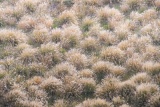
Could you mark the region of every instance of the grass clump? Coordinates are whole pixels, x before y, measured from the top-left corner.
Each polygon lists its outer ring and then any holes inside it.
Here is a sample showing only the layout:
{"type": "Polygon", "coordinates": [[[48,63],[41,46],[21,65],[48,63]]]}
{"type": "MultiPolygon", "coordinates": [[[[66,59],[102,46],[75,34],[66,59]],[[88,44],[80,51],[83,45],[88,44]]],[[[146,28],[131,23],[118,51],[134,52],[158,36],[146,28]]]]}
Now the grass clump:
{"type": "Polygon", "coordinates": [[[83,102],[81,102],[83,103],[76,106],[77,107],[109,107],[111,105],[108,101],[107,103],[104,99],[89,99],[83,102]]]}
{"type": "Polygon", "coordinates": [[[82,94],[85,98],[92,97],[93,97],[96,87],[96,82],[91,78],[81,78],[80,83],[82,84],[82,88],[83,92],[82,90],[82,94]]]}
{"type": "Polygon", "coordinates": [[[111,70],[112,63],[101,61],[99,61],[93,65],[93,69],[95,74],[98,81],[102,81],[100,80],[104,79],[105,76],[110,74],[111,70]]]}
{"type": "Polygon", "coordinates": [[[125,53],[120,49],[116,47],[112,46],[111,47],[107,47],[107,48],[102,50],[100,55],[102,59],[106,60],[107,61],[113,62],[115,64],[123,64],[125,60],[125,53]]]}

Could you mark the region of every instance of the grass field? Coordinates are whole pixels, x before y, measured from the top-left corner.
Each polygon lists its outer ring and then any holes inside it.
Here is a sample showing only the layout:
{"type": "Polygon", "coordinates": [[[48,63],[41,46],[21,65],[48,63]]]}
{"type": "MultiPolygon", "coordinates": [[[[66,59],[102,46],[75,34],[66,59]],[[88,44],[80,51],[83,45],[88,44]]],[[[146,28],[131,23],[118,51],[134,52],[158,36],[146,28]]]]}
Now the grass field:
{"type": "Polygon", "coordinates": [[[160,0],[0,0],[0,107],[160,107],[160,0]]]}

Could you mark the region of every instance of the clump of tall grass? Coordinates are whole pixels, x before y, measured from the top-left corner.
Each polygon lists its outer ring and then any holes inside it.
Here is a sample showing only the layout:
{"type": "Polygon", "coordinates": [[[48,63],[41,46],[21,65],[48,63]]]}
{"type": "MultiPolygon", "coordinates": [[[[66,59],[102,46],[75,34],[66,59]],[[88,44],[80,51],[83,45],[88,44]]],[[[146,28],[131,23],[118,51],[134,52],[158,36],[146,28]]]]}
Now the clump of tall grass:
{"type": "Polygon", "coordinates": [[[62,26],[64,24],[71,24],[69,23],[77,24],[77,19],[75,11],[71,10],[65,10],[60,14],[59,14],[58,18],[53,22],[58,26],[62,26]]]}
{"type": "Polygon", "coordinates": [[[45,44],[41,44],[41,45],[38,51],[37,60],[41,62],[43,64],[49,67],[51,67],[56,64],[60,62],[62,58],[61,57],[61,53],[60,52],[57,44],[49,42],[50,43],[45,44]]]}
{"type": "Polygon", "coordinates": [[[57,28],[58,29],[53,29],[51,32],[51,40],[56,43],[60,42],[61,41],[62,31],[61,29],[57,28]]]}
{"type": "Polygon", "coordinates": [[[138,73],[131,77],[130,80],[137,84],[146,83],[151,81],[151,78],[147,73],[143,72],[142,73],[138,73]]]}
{"type": "Polygon", "coordinates": [[[54,75],[58,78],[64,78],[64,76],[68,75],[72,75],[77,72],[75,67],[74,66],[69,64],[70,63],[64,62],[62,63],[61,63],[55,66],[54,70],[53,68],[54,75]]]}
{"type": "Polygon", "coordinates": [[[83,102],[80,104],[75,107],[108,107],[112,104],[108,102],[107,102],[103,99],[97,98],[99,99],[88,99],[83,102]]]}
{"type": "Polygon", "coordinates": [[[148,101],[150,97],[159,91],[159,89],[158,85],[149,83],[144,83],[136,87],[136,90],[135,101],[134,105],[138,107],[147,106],[148,101]]]}
{"type": "Polygon", "coordinates": [[[117,96],[119,88],[120,88],[119,82],[121,81],[116,78],[111,76],[109,76],[107,77],[104,79],[103,79],[102,83],[97,86],[96,91],[96,96],[102,98],[106,98],[104,99],[110,100],[114,97],[117,96]]]}
{"type": "Polygon", "coordinates": [[[150,106],[156,107],[160,106],[160,101],[159,103],[160,98],[160,94],[158,93],[154,95],[149,99],[148,104],[150,106]]]}
{"type": "Polygon", "coordinates": [[[118,92],[121,97],[124,98],[124,99],[127,103],[132,104],[133,102],[132,101],[134,100],[133,96],[135,96],[136,86],[137,85],[133,82],[129,80],[127,81],[121,82],[119,85],[119,91],[118,92]]]}
{"type": "Polygon", "coordinates": [[[81,77],[80,82],[82,84],[82,88],[83,92],[82,90],[82,95],[85,97],[93,97],[96,87],[96,83],[94,79],[90,78],[82,78],[81,77]]]}
{"type": "Polygon", "coordinates": [[[101,58],[107,61],[113,62],[115,64],[123,64],[125,60],[125,52],[118,48],[119,47],[112,46],[110,47],[108,47],[104,49],[102,49],[101,54],[100,53],[101,58]]]}
{"type": "Polygon", "coordinates": [[[79,72],[80,77],[88,78],[92,78],[94,74],[92,70],[88,69],[83,69],[80,71],[79,72]]]}
{"type": "Polygon", "coordinates": [[[81,37],[82,33],[79,27],[75,25],[74,25],[64,28],[61,38],[61,42],[62,40],[61,44],[63,48],[68,49],[75,47],[79,44],[81,37]]]}
{"type": "Polygon", "coordinates": [[[111,100],[113,101],[113,105],[116,107],[118,107],[125,103],[125,101],[121,98],[118,96],[119,97],[115,97],[111,100]]]}
{"type": "Polygon", "coordinates": [[[70,50],[70,51],[66,53],[66,55],[67,61],[74,65],[78,70],[81,69],[82,69],[88,66],[89,60],[88,60],[86,55],[84,54],[83,54],[77,50],[70,50]]]}
{"type": "Polygon", "coordinates": [[[48,41],[49,37],[49,33],[48,35],[49,31],[49,30],[43,26],[39,26],[35,29],[34,29],[32,33],[34,35],[31,37],[31,41],[34,43],[42,44],[48,41]]]}
{"type": "Polygon", "coordinates": [[[95,50],[98,51],[99,50],[98,47],[99,49],[99,44],[97,40],[93,37],[89,37],[85,38],[84,40],[82,40],[80,44],[82,49],[86,52],[88,53],[95,52],[95,50]]]}
{"type": "Polygon", "coordinates": [[[18,28],[25,31],[29,31],[33,29],[35,27],[36,23],[36,19],[30,15],[27,15],[23,16],[20,20],[17,25],[18,28]]]}
{"type": "Polygon", "coordinates": [[[48,94],[49,100],[51,100],[51,101],[61,96],[63,92],[63,87],[62,89],[63,85],[63,84],[61,80],[56,78],[57,77],[50,76],[50,77],[44,80],[41,84],[42,89],[44,89],[48,94]]]}
{"type": "Polygon", "coordinates": [[[18,30],[14,29],[2,29],[1,28],[0,33],[1,31],[0,38],[1,43],[5,44],[9,44],[13,46],[15,46],[20,43],[24,43],[27,42],[27,36],[22,32],[18,30]]]}
{"type": "Polygon", "coordinates": [[[101,30],[98,36],[97,34],[98,38],[98,39],[101,44],[108,45],[108,46],[116,44],[117,40],[117,38],[112,32],[103,30],[102,32],[101,30]]]}
{"type": "Polygon", "coordinates": [[[50,107],[67,107],[68,106],[68,102],[66,100],[62,99],[58,100],[56,100],[54,104],[52,104],[54,105],[50,107]]]}
{"type": "Polygon", "coordinates": [[[111,72],[111,68],[113,65],[113,64],[108,62],[102,61],[98,61],[98,62],[94,64],[92,68],[94,72],[94,74],[95,74],[98,81],[102,81],[100,80],[104,79],[105,76],[110,74],[111,72]]]}

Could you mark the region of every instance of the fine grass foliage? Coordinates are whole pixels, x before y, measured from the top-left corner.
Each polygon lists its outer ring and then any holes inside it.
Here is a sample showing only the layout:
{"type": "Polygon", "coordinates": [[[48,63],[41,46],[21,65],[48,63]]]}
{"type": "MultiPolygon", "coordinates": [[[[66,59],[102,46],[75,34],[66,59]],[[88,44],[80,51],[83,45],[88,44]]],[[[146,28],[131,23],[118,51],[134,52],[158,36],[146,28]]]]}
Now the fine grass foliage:
{"type": "Polygon", "coordinates": [[[0,107],[160,107],[160,35],[160,21],[159,17],[160,13],[160,0],[0,0],[0,107]]]}

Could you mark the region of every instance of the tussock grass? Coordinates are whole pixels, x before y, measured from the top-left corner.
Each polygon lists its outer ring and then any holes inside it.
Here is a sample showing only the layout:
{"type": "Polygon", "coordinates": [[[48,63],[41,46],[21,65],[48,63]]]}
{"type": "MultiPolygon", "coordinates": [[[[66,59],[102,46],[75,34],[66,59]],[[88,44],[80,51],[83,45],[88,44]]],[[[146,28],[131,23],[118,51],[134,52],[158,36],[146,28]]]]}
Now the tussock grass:
{"type": "Polygon", "coordinates": [[[160,107],[160,22],[160,0],[0,0],[0,107],[160,107]]]}

